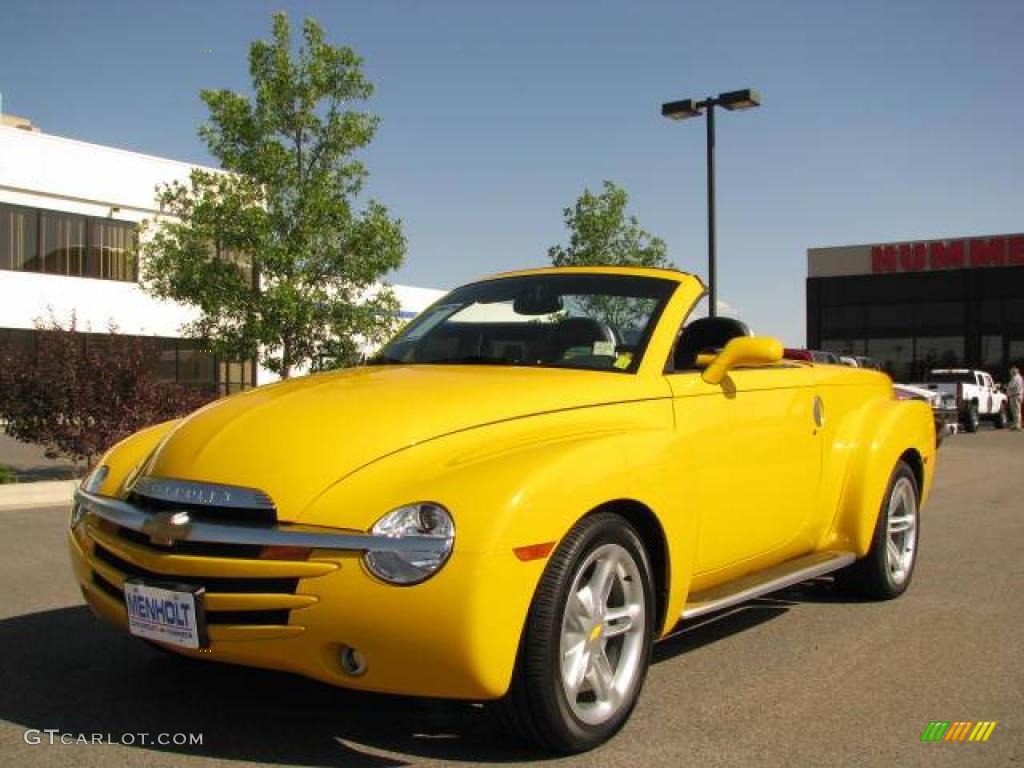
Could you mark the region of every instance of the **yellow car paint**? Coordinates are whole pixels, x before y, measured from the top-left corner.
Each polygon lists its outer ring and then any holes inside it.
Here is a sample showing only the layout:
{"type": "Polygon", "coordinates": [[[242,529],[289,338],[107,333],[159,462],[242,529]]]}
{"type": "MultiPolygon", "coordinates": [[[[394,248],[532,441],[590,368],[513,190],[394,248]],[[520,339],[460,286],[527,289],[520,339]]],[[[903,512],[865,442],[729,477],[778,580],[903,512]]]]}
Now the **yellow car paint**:
{"type": "Polygon", "coordinates": [[[111,469],[99,494],[125,499],[129,482],[139,474],[261,489],[274,500],[281,525],[366,532],[387,512],[412,502],[433,500],[449,509],[457,525],[453,554],[435,576],[412,587],[387,585],[370,574],[359,555],[317,550],[301,561],[177,554],[122,540],[90,516],[68,536],[74,571],[87,601],[100,616],[125,628],[125,605],[97,584],[96,575],[116,587],[131,568],[172,577],[186,572],[211,578],[297,578],[294,595],[209,593],[214,605],[226,610],[288,609],[288,623],[210,626],[210,648],[180,653],[206,659],[290,671],[337,685],[373,691],[483,700],[501,697],[508,689],[525,620],[547,561],[542,545],[560,541],[579,519],[599,508],[614,508],[645,528],[664,599],[659,607],[658,634],[673,629],[689,594],[820,549],[865,554],[890,474],[901,455],[920,470],[923,498],[932,486],[936,445],[931,412],[923,403],[894,400],[890,379],[873,371],[778,361],[778,341],[749,339],[745,354],[719,364],[721,380],[710,384],[699,371],[666,371],[680,327],[705,289],[696,277],[669,270],[578,268],[516,272],[509,275],[583,272],[655,276],[676,283],[636,372],[490,366],[394,365],[332,372],[270,385],[217,401],[185,419],[154,426],[117,445],[100,461],[111,469]],[[338,653],[345,646],[359,649],[367,661],[366,673],[355,677],[342,670],[338,653]],[[97,557],[97,546],[116,551],[118,566],[97,557]],[[519,557],[516,552],[538,547],[541,556],[519,557]]]}

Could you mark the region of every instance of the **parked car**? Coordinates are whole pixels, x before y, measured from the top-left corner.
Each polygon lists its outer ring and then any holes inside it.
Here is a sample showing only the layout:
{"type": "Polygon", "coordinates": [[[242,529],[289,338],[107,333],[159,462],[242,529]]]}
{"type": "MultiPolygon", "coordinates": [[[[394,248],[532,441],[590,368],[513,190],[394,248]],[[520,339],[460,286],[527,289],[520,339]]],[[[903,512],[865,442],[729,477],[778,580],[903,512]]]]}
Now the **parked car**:
{"type": "Polygon", "coordinates": [[[927,376],[925,381],[913,385],[942,394],[946,403],[951,397],[958,413],[960,422],[968,432],[976,432],[982,419],[990,420],[996,428],[1001,429],[1007,426],[1009,420],[1007,396],[986,371],[963,369],[933,369],[927,376]]]}
{"type": "Polygon", "coordinates": [[[838,365],[842,363],[841,362],[838,355],[832,352],[820,350],[809,350],[813,361],[819,363],[838,365]]]}
{"type": "Polygon", "coordinates": [[[858,362],[856,358],[852,356],[840,355],[839,360],[840,364],[845,365],[849,367],[860,367],[858,362]]]}
{"type": "Polygon", "coordinates": [[[882,370],[881,364],[873,358],[866,356],[855,356],[858,367],[876,370],[882,370]]]}
{"type": "Polygon", "coordinates": [[[893,383],[896,399],[914,399],[926,402],[932,408],[935,419],[936,433],[940,440],[948,434],[955,432],[959,422],[959,413],[954,395],[913,385],[893,383]]]}
{"type": "Polygon", "coordinates": [[[784,359],[799,360],[809,362],[838,365],[842,364],[839,356],[834,353],[826,351],[795,348],[784,348],[783,353],[784,359]]]}
{"type": "Polygon", "coordinates": [[[910,584],[918,552],[918,518],[932,486],[937,442],[931,412],[924,402],[895,400],[888,376],[858,369],[781,364],[782,346],[776,339],[752,337],[743,322],[723,316],[686,320],[706,289],[694,276],[667,270],[594,267],[513,272],[458,288],[414,319],[368,366],[280,382],[219,400],[183,419],[146,429],[109,450],[75,495],[68,536],[75,577],[94,612],[128,633],[185,656],[287,671],[360,690],[494,702],[493,708],[512,729],[554,751],[576,752],[596,747],[623,726],[640,694],[655,643],[678,626],[799,582],[834,573],[837,588],[879,600],[898,597],[910,584]]]}

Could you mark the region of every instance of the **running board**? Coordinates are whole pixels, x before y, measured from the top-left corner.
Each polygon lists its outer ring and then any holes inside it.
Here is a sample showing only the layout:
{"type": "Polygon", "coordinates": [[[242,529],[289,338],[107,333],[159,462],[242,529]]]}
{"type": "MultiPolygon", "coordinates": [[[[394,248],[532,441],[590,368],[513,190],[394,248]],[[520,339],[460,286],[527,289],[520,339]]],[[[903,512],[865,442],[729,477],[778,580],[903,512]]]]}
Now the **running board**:
{"type": "Polygon", "coordinates": [[[685,620],[695,618],[731,607],[810,579],[816,578],[844,567],[855,561],[855,555],[847,552],[816,552],[743,577],[734,581],[693,594],[684,609],[681,618],[685,620]]]}

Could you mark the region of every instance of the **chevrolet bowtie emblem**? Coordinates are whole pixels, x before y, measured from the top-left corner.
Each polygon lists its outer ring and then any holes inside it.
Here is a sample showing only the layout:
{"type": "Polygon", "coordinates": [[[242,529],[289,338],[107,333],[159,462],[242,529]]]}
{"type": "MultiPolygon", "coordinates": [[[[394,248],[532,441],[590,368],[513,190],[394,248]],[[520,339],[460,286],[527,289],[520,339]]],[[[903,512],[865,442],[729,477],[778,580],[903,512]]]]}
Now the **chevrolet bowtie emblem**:
{"type": "Polygon", "coordinates": [[[161,512],[154,515],[144,522],[142,526],[142,532],[148,535],[151,543],[160,546],[172,546],[174,542],[186,539],[191,525],[191,519],[189,513],[184,511],[176,512],[161,512]]]}

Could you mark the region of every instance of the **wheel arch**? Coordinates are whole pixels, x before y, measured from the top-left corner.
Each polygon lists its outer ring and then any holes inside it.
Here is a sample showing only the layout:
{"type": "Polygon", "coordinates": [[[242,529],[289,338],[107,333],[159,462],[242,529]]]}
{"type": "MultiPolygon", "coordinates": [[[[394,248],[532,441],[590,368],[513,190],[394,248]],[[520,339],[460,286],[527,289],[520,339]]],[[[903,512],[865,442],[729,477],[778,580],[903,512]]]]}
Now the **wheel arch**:
{"type": "Polygon", "coordinates": [[[908,464],[913,472],[917,488],[919,499],[922,494],[925,480],[925,475],[924,460],[920,452],[915,448],[909,448],[901,454],[900,459],[908,464]]]}
{"type": "Polygon", "coordinates": [[[655,581],[654,588],[656,603],[656,632],[660,633],[661,628],[664,627],[668,608],[671,579],[671,559],[666,535],[659,518],[649,506],[634,499],[622,498],[606,502],[589,511],[586,516],[602,512],[611,512],[624,518],[634,527],[639,535],[649,557],[653,576],[655,581]]]}

